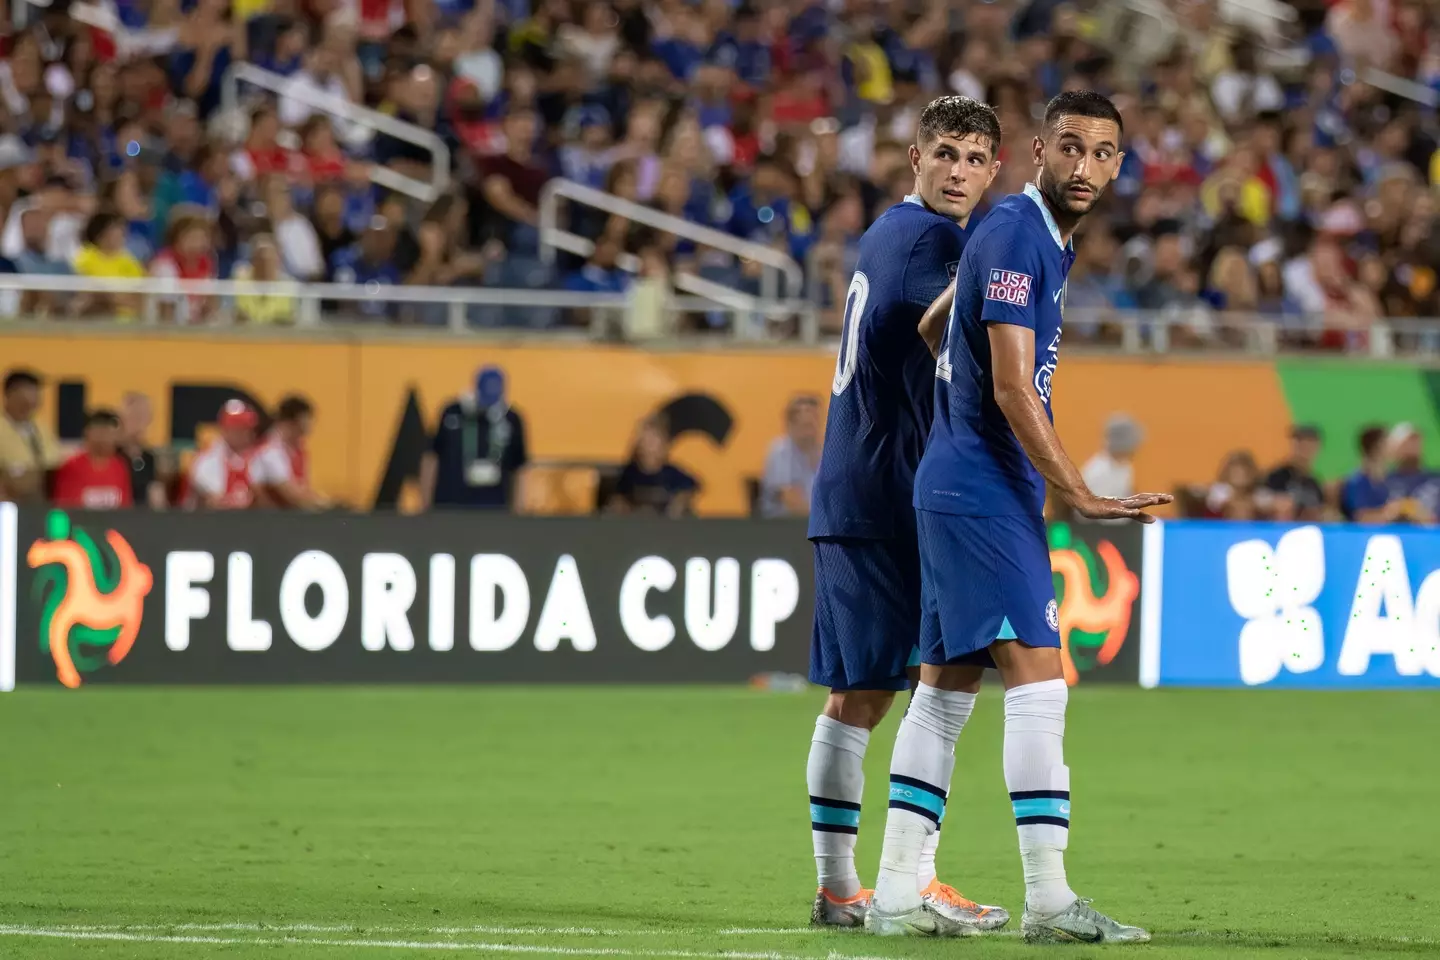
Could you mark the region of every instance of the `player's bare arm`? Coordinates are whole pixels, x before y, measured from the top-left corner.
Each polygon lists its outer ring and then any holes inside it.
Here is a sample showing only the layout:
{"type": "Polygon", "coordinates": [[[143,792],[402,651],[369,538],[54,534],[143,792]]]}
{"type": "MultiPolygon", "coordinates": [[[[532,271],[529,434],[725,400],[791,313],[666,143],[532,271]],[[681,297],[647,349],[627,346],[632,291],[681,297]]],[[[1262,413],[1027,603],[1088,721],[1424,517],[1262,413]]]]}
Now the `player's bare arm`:
{"type": "Polygon", "coordinates": [[[919,333],[932,354],[937,360],[945,326],[948,321],[955,297],[955,283],[952,281],[942,294],[926,309],[918,327],[919,333]]]}
{"type": "Polygon", "coordinates": [[[1035,347],[1033,330],[1014,324],[990,324],[988,331],[991,350],[995,400],[1028,457],[1053,490],[1078,513],[1090,519],[1128,518],[1144,523],[1154,522],[1155,518],[1144,512],[1147,508],[1170,503],[1174,498],[1167,494],[1144,493],[1121,499],[1098,497],[1090,491],[1077,467],[1065,452],[1033,383],[1035,347]]]}

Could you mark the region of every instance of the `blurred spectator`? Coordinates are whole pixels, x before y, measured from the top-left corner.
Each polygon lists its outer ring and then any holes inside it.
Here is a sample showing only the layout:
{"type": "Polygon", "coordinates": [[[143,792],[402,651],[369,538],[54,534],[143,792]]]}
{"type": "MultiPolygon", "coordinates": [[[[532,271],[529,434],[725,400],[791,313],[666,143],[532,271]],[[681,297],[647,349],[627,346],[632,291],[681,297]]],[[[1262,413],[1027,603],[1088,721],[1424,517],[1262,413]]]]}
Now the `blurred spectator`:
{"type": "Polygon", "coordinates": [[[639,252],[640,270],[638,279],[629,286],[629,305],[625,315],[625,335],[627,340],[636,341],[672,336],[676,331],[670,264],[662,248],[657,245],[648,245],[639,252]]]}
{"type": "Polygon", "coordinates": [[[567,290],[590,293],[620,293],[630,286],[630,276],[615,264],[622,249],[620,241],[611,235],[604,235],[597,239],[591,255],[579,270],[566,277],[564,286],[567,290]]]}
{"type": "Polygon", "coordinates": [[[1433,524],[1440,515],[1440,476],[1423,465],[1422,438],[1415,425],[1401,422],[1391,429],[1387,441],[1393,467],[1385,482],[1391,502],[1395,505],[1395,519],[1406,522],[1433,524]]]}
{"type": "MultiPolygon", "coordinates": [[[[393,258],[396,246],[396,230],[383,216],[375,216],[357,242],[336,252],[331,259],[330,279],[333,283],[365,286],[373,289],[383,286],[399,286],[403,278],[393,258]]],[[[365,318],[379,318],[396,315],[397,311],[395,302],[378,299],[363,299],[346,305],[344,312],[356,311],[365,318]]]]}
{"type": "Polygon", "coordinates": [[[1269,505],[1269,494],[1260,484],[1260,472],[1252,454],[1244,450],[1231,453],[1225,460],[1215,483],[1209,486],[1204,498],[1204,516],[1218,519],[1241,520],[1266,519],[1269,505]]]}
{"type": "Polygon", "coordinates": [[[278,405],[271,429],[256,451],[251,468],[251,477],[256,486],[264,490],[266,502],[282,508],[297,509],[321,509],[328,505],[328,501],[313,489],[310,478],[309,460],[306,443],[314,424],[314,407],[305,397],[293,394],[283,398],[278,405]]]}
{"type": "Polygon", "coordinates": [[[819,462],[821,429],[818,398],[803,394],[791,400],[786,409],[785,421],[786,433],[773,442],[767,455],[760,484],[760,512],[764,517],[809,516],[811,494],[819,462]]]}
{"type": "MultiPolygon", "coordinates": [[[[97,278],[140,279],[146,276],[145,267],[126,249],[126,224],[119,215],[111,212],[100,212],[91,217],[84,230],[84,244],[76,254],[73,265],[76,275],[97,278]]],[[[140,298],[133,294],[111,294],[93,293],[78,297],[77,313],[112,311],[123,319],[134,318],[140,298]]]]}
{"type": "Polygon", "coordinates": [[[90,412],[86,418],[81,449],[59,466],[53,480],[52,501],[56,506],[99,511],[133,506],[131,473],[125,461],[116,451],[120,432],[120,419],[114,411],[102,408],[90,412]]]}
{"type": "Polygon", "coordinates": [[[6,374],[3,384],[3,415],[0,419],[0,474],[3,478],[5,496],[16,501],[39,500],[45,495],[47,472],[59,465],[61,458],[59,444],[50,428],[35,418],[40,405],[40,376],[28,369],[12,369],[6,374]]]}
{"type": "Polygon", "coordinates": [[[286,271],[290,276],[303,281],[317,281],[325,277],[326,263],[320,239],[313,223],[293,207],[289,183],[284,176],[272,175],[264,180],[265,216],[273,232],[286,271]]]}
{"type": "Polygon", "coordinates": [[[243,401],[236,399],[224,403],[218,418],[220,435],[191,462],[188,478],[188,506],[219,510],[247,509],[257,504],[256,487],[252,474],[252,462],[256,451],[255,436],[259,421],[256,411],[243,401]]]}
{"type": "MultiPolygon", "coordinates": [[[[273,238],[267,234],[256,234],[250,241],[251,259],[249,263],[238,264],[233,271],[233,279],[242,283],[249,281],[257,283],[284,283],[294,286],[293,279],[284,271],[279,250],[273,238]]],[[[241,319],[258,325],[294,323],[296,319],[297,297],[289,293],[240,293],[235,297],[236,307],[241,319]]]]}
{"type": "Polygon", "coordinates": [[[471,252],[464,249],[466,204],[462,198],[448,194],[438,199],[419,227],[416,236],[417,256],[405,279],[406,284],[428,286],[447,286],[464,281],[479,282],[489,259],[484,252],[471,252]]]}
{"type": "Polygon", "coordinates": [[[144,394],[132,391],[123,396],[119,415],[120,425],[117,452],[126,461],[130,479],[132,505],[161,511],[169,505],[166,490],[169,469],[168,459],[162,463],[155,451],[148,446],[147,435],[154,417],[150,399],[144,394]]]}
{"type": "Polygon", "coordinates": [[[1292,428],[1290,435],[1291,446],[1288,458],[1276,467],[1265,477],[1264,487],[1272,493],[1274,519],[1313,522],[1324,519],[1326,499],[1324,489],[1314,473],[1314,463],[1320,452],[1322,441],[1321,432],[1316,426],[1298,425],[1292,428]]]}
{"type": "MultiPolygon", "coordinates": [[[[172,223],[167,233],[166,245],[151,263],[150,272],[155,278],[193,281],[215,280],[217,276],[217,266],[213,253],[210,222],[199,216],[181,214],[172,223]]],[[[203,323],[218,306],[218,299],[212,296],[194,296],[166,297],[160,301],[160,318],[183,324],[203,323]]]]}
{"type": "Polygon", "coordinates": [[[1361,459],[1360,467],[1342,482],[1339,494],[1339,506],[1342,516],[1347,520],[1362,523],[1391,523],[1399,516],[1399,507],[1392,503],[1386,479],[1387,442],[1385,428],[1378,426],[1370,426],[1361,431],[1358,442],[1361,459]]]}
{"type": "Polygon", "coordinates": [[[422,457],[420,476],[422,504],[428,507],[513,510],[519,474],[529,461],[525,421],[508,403],[504,373],[496,366],[485,366],[477,373],[474,391],[462,395],[443,410],[429,450],[422,457]]]}
{"type": "Polygon", "coordinates": [[[354,244],[357,238],[346,219],[346,196],[338,186],[330,185],[316,189],[314,204],[314,226],[324,262],[325,279],[333,281],[329,265],[335,263],[336,254],[354,244]]]}
{"type": "Polygon", "coordinates": [[[1098,496],[1121,498],[1134,494],[1134,456],[1144,438],[1143,428],[1126,413],[1115,413],[1108,418],[1104,430],[1104,448],[1089,459],[1082,467],[1082,474],[1089,488],[1098,496]]]}
{"type": "Polygon", "coordinates": [[[614,496],[608,505],[610,512],[655,514],[673,518],[689,515],[700,486],[695,478],[669,461],[671,439],[667,422],[660,415],[642,420],[631,456],[619,476],[614,496]]]}
{"type": "Polygon", "coordinates": [[[526,109],[515,109],[506,116],[504,122],[505,150],[502,154],[482,160],[479,165],[479,187],[484,203],[481,208],[491,210],[493,237],[500,240],[513,252],[535,253],[538,246],[538,206],[541,189],[549,176],[533,155],[538,132],[538,118],[534,112],[526,109]]]}

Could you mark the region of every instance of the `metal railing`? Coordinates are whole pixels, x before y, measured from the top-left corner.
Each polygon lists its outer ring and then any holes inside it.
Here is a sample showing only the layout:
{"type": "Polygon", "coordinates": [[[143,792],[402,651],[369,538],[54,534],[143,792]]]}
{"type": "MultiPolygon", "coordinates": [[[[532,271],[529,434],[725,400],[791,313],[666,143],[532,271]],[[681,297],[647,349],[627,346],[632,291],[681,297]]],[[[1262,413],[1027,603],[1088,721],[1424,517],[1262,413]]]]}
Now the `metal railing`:
{"type": "MultiPolygon", "coordinates": [[[[616,339],[618,321],[636,306],[632,293],[604,293],[488,287],[441,287],[370,284],[304,284],[292,281],[187,281],[157,278],[133,280],[51,275],[0,274],[0,331],[19,321],[80,319],[87,329],[164,328],[227,328],[379,331],[405,329],[472,336],[500,330],[538,337],[572,336],[616,339]],[[76,298],[87,295],[111,298],[105,313],[76,313],[76,298]],[[528,316],[569,313],[567,325],[528,323],[528,316]],[[245,320],[257,306],[266,309],[267,320],[245,320]],[[24,305],[46,294],[48,303],[24,305]]],[[[1322,316],[1280,316],[1220,311],[1198,306],[1152,311],[1068,307],[1063,318],[1067,350],[1094,350],[1135,355],[1214,353],[1267,356],[1283,352],[1320,350],[1354,356],[1440,358],[1440,318],[1380,318],[1361,328],[1328,325],[1322,316]]],[[[686,314],[722,314],[735,326],[748,320],[752,307],[771,317],[796,310],[793,300],[731,306],[703,297],[670,297],[662,308],[674,319],[686,314]]],[[[742,339],[755,344],[792,344],[805,338],[797,328],[792,335],[742,339]]],[[[673,325],[644,339],[677,339],[673,325]]],[[[716,344],[716,334],[688,339],[716,344]]]]}
{"type": "MultiPolygon", "coordinates": [[[[623,318],[635,303],[632,294],[466,286],[441,287],[380,284],[316,284],[291,281],[119,279],[70,276],[0,274],[0,324],[7,320],[80,319],[95,325],[214,328],[237,327],[314,329],[362,325],[370,329],[406,326],[468,334],[497,329],[523,330],[548,335],[566,331],[546,328],[558,325],[556,315],[568,311],[580,317],[582,332],[601,339],[623,335],[623,318]],[[109,301],[101,313],[75,310],[78,302],[99,296],[109,301]],[[25,304],[45,294],[48,302],[25,304]]],[[[662,306],[672,322],[685,314],[721,314],[738,328],[756,311],[766,316],[793,315],[794,305],[758,302],[730,305],[696,297],[668,297],[662,306]]]]}
{"type": "Polygon", "coordinates": [[[449,148],[435,132],[326,93],[296,85],[291,78],[269,71],[248,63],[236,63],[227,70],[222,82],[222,106],[226,113],[234,115],[239,111],[239,85],[243,82],[343,120],[418,146],[430,152],[432,159],[431,177],[428,184],[379,165],[372,166],[371,179],[379,185],[429,203],[441,196],[450,184],[451,161],[449,148]]]}
{"type": "MultiPolygon", "coordinates": [[[[539,208],[540,253],[543,261],[552,265],[558,249],[586,258],[595,250],[593,241],[558,226],[561,200],[588,206],[693,242],[699,245],[759,263],[763,268],[760,297],[687,272],[676,272],[671,279],[675,287],[729,309],[763,319],[799,318],[801,339],[810,344],[819,340],[818,319],[812,304],[805,298],[803,269],[794,259],[767,246],[728,234],[561,177],[548,181],[542,190],[539,208]],[[783,279],[784,295],[776,288],[783,279]]],[[[764,324],[744,323],[735,325],[736,336],[743,339],[765,334],[764,324]]],[[[639,269],[638,258],[628,252],[617,257],[616,265],[632,273],[639,269]]]]}

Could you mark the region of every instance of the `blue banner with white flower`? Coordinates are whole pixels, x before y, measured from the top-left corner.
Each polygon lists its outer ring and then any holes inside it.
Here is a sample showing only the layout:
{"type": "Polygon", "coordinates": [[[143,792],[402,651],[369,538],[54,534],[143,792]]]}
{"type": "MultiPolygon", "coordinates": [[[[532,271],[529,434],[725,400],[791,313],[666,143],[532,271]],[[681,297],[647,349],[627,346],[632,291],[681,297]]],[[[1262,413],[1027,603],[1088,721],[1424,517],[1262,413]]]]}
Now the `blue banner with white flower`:
{"type": "Polygon", "coordinates": [[[1153,525],[1145,530],[1145,591],[1141,598],[1141,684],[1216,687],[1363,688],[1440,686],[1440,530],[1397,526],[1315,525],[1178,521],[1153,525]]]}

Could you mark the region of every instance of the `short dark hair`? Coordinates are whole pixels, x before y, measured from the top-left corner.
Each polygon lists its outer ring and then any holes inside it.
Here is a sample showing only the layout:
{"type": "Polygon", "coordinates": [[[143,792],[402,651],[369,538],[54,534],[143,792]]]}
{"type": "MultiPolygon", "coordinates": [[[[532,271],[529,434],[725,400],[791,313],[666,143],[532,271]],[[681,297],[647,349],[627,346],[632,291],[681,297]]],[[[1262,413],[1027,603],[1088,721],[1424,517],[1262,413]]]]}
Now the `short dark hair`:
{"type": "Polygon", "coordinates": [[[101,237],[112,227],[124,224],[124,220],[118,213],[107,210],[101,210],[91,216],[87,222],[83,232],[84,243],[94,246],[98,246],[101,237]]]}
{"type": "Polygon", "coordinates": [[[275,420],[279,422],[294,422],[307,415],[313,415],[314,408],[311,402],[303,396],[296,394],[284,396],[277,407],[275,420]]]}
{"type": "Polygon", "coordinates": [[[42,382],[40,376],[32,370],[21,368],[17,368],[7,372],[3,382],[3,392],[8,395],[15,387],[28,386],[38,388],[42,382]]]}
{"type": "Polygon", "coordinates": [[[1363,429],[1359,436],[1359,447],[1363,457],[1372,457],[1384,443],[1387,432],[1383,426],[1372,425],[1363,429]]]}
{"type": "Polygon", "coordinates": [[[1044,129],[1049,132],[1061,118],[1068,116],[1077,116],[1112,121],[1123,135],[1123,120],[1119,111],[1109,98],[1095,91],[1088,90],[1062,92],[1050,100],[1046,108],[1044,118],[1044,129]]]}
{"type": "Polygon", "coordinates": [[[85,419],[85,425],[87,429],[93,426],[106,426],[118,428],[121,423],[119,416],[115,411],[109,408],[97,408],[88,412],[85,419]]]}
{"type": "Polygon", "coordinates": [[[985,137],[990,141],[992,157],[999,154],[1002,133],[999,120],[993,108],[985,103],[961,95],[950,95],[933,99],[921,112],[916,143],[928,143],[944,135],[956,135],[962,137],[973,134],[985,137]]]}

